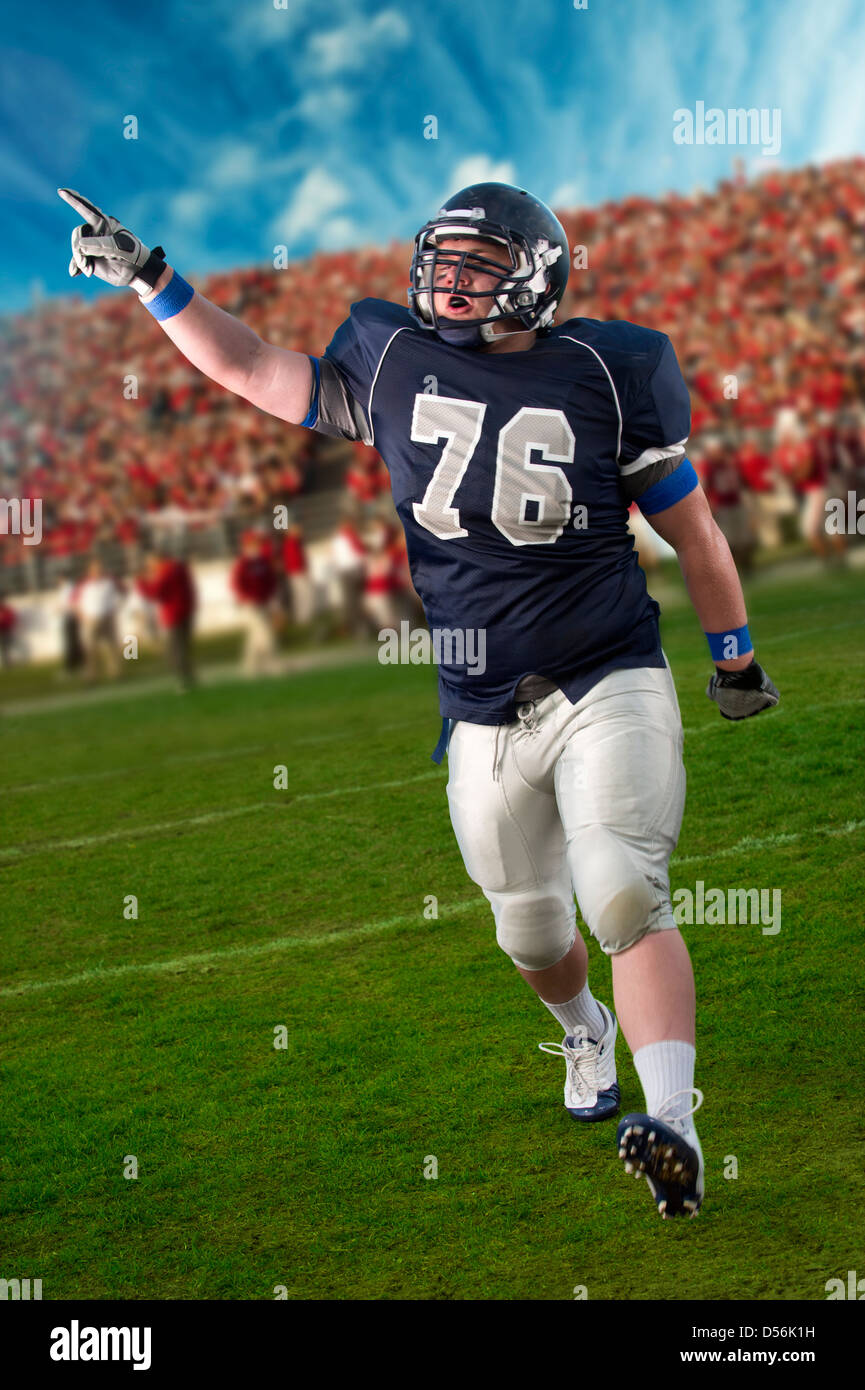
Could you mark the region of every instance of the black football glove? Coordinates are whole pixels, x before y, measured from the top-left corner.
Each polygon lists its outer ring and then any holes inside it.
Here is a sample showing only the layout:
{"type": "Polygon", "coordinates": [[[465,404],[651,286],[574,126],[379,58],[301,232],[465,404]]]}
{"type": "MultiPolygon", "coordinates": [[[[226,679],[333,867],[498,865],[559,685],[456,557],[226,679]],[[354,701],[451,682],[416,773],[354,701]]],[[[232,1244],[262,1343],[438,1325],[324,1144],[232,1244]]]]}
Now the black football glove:
{"type": "Polygon", "coordinates": [[[711,677],[706,692],[707,696],[718,704],[723,717],[730,720],[741,720],[755,715],[779,703],[780,695],[774,684],[755,659],[748,667],[738,671],[723,671],[716,667],[716,674],[711,677]]]}
{"type": "Polygon", "coordinates": [[[75,190],[58,188],[59,196],[86,220],[72,232],[72,257],[69,267],[70,275],[94,275],[115,287],[130,286],[141,296],[151,292],[165,267],[164,252],[160,246],[151,250],[116,219],[106,214],[75,190]]]}

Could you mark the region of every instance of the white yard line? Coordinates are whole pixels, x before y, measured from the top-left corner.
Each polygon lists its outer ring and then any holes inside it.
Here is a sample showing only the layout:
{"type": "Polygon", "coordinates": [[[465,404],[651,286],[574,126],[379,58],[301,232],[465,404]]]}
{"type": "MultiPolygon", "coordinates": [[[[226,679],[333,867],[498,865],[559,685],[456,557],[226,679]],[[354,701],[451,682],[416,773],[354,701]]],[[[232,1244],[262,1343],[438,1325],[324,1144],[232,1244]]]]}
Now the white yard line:
{"type": "MultiPolygon", "coordinates": [[[[790,705],[789,699],[785,705],[783,691],[781,691],[782,701],[776,711],[770,712],[773,721],[781,715],[791,711],[796,714],[800,714],[858,705],[865,706],[865,696],[832,701],[828,700],[806,706],[790,705]]],[[[694,727],[683,726],[683,731],[686,735],[695,736],[729,729],[730,721],[726,721],[719,717],[705,724],[694,727]]],[[[748,722],[748,728],[768,728],[771,721],[754,716],[748,722]]]]}
{"type": "MultiPolygon", "coordinates": [[[[308,736],[299,728],[290,732],[297,735],[297,741],[286,745],[283,749],[277,748],[275,739],[268,743],[234,748],[168,756],[151,760],[147,763],[92,772],[77,773],[30,783],[3,787],[3,795],[36,792],[79,783],[108,780],[114,777],[134,775],[139,772],[152,772],[163,767],[191,763],[226,760],[270,751],[275,759],[281,754],[302,752],[307,746],[358,739],[407,727],[419,725],[420,719],[395,721],[384,724],[372,724],[362,729],[308,736]]],[[[431,726],[434,730],[438,715],[434,715],[431,726]]]]}
{"type": "MultiPolygon", "coordinates": [[[[45,981],[33,981],[0,990],[0,997],[9,997],[57,988],[68,987],[132,975],[178,973],[233,959],[261,956],[291,950],[332,945],[377,935],[402,926],[422,926],[424,919],[420,910],[384,921],[306,937],[281,937],[268,941],[224,948],[155,962],[130,964],[116,967],[98,967],[69,976],[45,981]]],[[[489,905],[483,896],[439,909],[444,918],[489,905]]]]}
{"type": "Polygon", "coordinates": [[[281,811],[300,802],[306,802],[404,787],[419,782],[444,779],[442,771],[436,770],[405,779],[347,787],[343,786],[329,790],[289,796],[283,804],[271,801],[259,802],[244,806],[214,811],[166,822],[137,826],[131,824],[125,828],[87,836],[4,847],[0,849],[0,861],[15,861],[58,850],[85,848],[124,839],[135,840],[142,836],[157,834],[193,826],[205,825],[267,809],[281,811]]]}
{"type": "Polygon", "coordinates": [[[686,864],[708,862],[735,857],[753,850],[771,849],[797,842],[807,836],[815,835],[838,836],[853,834],[865,827],[865,820],[847,822],[841,827],[826,826],[816,827],[803,832],[777,834],[764,837],[745,837],[732,846],[725,849],[687,856],[673,855],[670,862],[672,866],[679,867],[686,864]]]}
{"type": "MultiPolygon", "coordinates": [[[[382,934],[393,929],[406,926],[421,927],[424,920],[420,910],[383,921],[306,937],[281,937],[264,942],[234,946],[152,962],[134,963],[113,967],[97,967],[64,977],[26,982],[0,989],[0,998],[15,997],[53,989],[59,989],[133,976],[179,973],[218,964],[235,959],[268,955],[290,950],[336,945],[382,934]]],[[[701,855],[673,856],[671,863],[677,866],[693,863],[707,863],[736,856],[749,851],[772,848],[796,842],[810,835],[840,836],[854,833],[865,826],[862,820],[839,826],[821,826],[805,832],[758,837],[745,837],[734,846],[701,855]]],[[[440,920],[488,906],[485,896],[439,907],[440,920]]]]}
{"type": "MultiPolygon", "coordinates": [[[[54,695],[4,702],[0,706],[0,713],[13,717],[55,712],[175,691],[177,687],[176,679],[168,674],[148,678],[124,680],[87,689],[70,690],[54,695]]],[[[280,658],[278,666],[271,675],[256,678],[274,680],[293,675],[357,664],[369,664],[377,660],[378,643],[353,643],[348,646],[313,651],[280,658]]],[[[228,664],[222,663],[202,667],[197,675],[201,686],[218,686],[228,684],[246,684],[248,679],[241,670],[239,663],[228,664]]]]}

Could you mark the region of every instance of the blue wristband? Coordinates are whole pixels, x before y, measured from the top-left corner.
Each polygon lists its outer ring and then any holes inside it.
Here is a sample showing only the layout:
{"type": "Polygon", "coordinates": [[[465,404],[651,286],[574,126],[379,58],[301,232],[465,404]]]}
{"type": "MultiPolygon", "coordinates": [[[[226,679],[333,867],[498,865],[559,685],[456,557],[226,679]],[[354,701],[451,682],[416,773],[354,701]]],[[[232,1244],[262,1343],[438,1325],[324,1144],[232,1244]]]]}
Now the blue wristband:
{"type": "Polygon", "coordinates": [[[747,624],[738,628],[715,633],[706,633],[711,655],[714,661],[718,661],[735,659],[752,650],[752,643],[747,624]]]}
{"type": "Polygon", "coordinates": [[[190,301],[194,293],[193,288],[175,270],[172,278],[167,286],[151,301],[144,303],[144,307],[160,322],[179,313],[190,301]]]}

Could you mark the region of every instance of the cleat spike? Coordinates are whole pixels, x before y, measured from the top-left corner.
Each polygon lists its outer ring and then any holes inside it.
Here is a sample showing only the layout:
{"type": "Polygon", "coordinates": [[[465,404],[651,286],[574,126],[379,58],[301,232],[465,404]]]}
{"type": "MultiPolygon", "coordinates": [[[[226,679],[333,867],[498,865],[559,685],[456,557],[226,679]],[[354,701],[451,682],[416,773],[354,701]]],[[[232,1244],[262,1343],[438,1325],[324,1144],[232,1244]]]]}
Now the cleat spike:
{"type": "Polygon", "coordinates": [[[657,1210],[664,1220],[674,1220],[678,1217],[694,1217],[698,1214],[703,1193],[703,1168],[699,1153],[678,1131],[664,1120],[640,1114],[629,1116],[618,1133],[620,1156],[625,1159],[627,1172],[637,1179],[644,1176],[657,1210]]]}

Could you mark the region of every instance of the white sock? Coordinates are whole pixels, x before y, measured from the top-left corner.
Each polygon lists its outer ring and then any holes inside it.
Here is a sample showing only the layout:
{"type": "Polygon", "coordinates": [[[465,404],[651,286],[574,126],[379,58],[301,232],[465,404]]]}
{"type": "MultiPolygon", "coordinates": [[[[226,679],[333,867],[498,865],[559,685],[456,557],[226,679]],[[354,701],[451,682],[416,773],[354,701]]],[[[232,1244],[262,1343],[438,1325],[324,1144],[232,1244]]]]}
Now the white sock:
{"type": "Polygon", "coordinates": [[[685,1114],[694,1105],[693,1086],[695,1059],[695,1048],[691,1043],[675,1040],[665,1040],[639,1048],[633,1055],[634,1064],[644,1091],[646,1111],[650,1116],[657,1116],[659,1110],[670,1097],[681,1091],[665,1110],[662,1119],[674,1128],[702,1155],[692,1115],[685,1114]]]}
{"type": "Polygon", "coordinates": [[[559,1022],[563,1028],[566,1035],[572,1035],[579,1029],[585,1029],[588,1037],[596,1041],[600,1039],[605,1029],[604,1017],[586,982],[582,992],[566,1003],[555,1004],[545,1001],[541,1001],[559,1022]]]}

